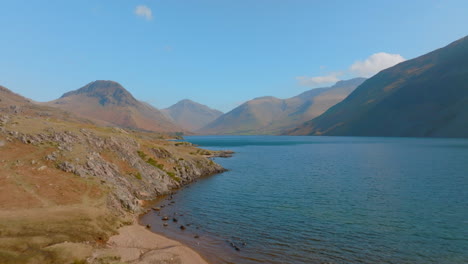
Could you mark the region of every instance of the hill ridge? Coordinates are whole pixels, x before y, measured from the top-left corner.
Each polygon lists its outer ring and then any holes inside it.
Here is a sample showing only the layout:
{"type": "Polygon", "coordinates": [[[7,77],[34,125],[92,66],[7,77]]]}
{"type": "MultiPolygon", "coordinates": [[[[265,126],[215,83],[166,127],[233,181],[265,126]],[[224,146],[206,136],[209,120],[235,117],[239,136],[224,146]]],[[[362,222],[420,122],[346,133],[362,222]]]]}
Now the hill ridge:
{"type": "Polygon", "coordinates": [[[285,130],[289,129],[322,113],[330,107],[342,100],[361,83],[366,79],[364,78],[353,78],[353,79],[341,81],[330,87],[316,88],[287,99],[281,99],[271,96],[258,97],[246,102],[227,113],[221,116],[197,131],[203,134],[278,134],[285,130]]]}

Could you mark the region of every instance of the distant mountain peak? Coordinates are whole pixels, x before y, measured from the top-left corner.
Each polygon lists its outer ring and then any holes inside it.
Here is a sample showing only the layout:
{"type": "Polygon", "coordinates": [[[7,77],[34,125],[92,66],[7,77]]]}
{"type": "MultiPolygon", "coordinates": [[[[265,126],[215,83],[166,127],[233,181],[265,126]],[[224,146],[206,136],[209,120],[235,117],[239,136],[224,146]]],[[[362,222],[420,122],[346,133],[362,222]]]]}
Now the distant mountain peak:
{"type": "Polygon", "coordinates": [[[202,104],[193,101],[189,99],[184,99],[177,102],[177,103],[171,106],[172,108],[182,106],[187,106],[194,105],[199,106],[202,104]]]}
{"type": "Polygon", "coordinates": [[[183,99],[178,102],[179,103],[187,103],[200,104],[198,103],[197,103],[189,99],[183,99]]]}
{"type": "Polygon", "coordinates": [[[279,98],[272,96],[260,96],[262,97],[257,97],[251,100],[280,100],[279,98]]]}
{"type": "Polygon", "coordinates": [[[196,130],[207,124],[223,114],[221,111],[214,109],[202,104],[193,101],[189,99],[183,99],[175,104],[163,110],[171,119],[179,125],[189,130],[196,130]]]}
{"type": "Polygon", "coordinates": [[[65,93],[59,98],[64,98],[69,97],[75,95],[83,95],[98,98],[101,105],[115,104],[116,105],[132,105],[134,106],[138,104],[138,101],[120,84],[118,82],[106,80],[99,80],[92,82],[77,90],[65,93]]]}

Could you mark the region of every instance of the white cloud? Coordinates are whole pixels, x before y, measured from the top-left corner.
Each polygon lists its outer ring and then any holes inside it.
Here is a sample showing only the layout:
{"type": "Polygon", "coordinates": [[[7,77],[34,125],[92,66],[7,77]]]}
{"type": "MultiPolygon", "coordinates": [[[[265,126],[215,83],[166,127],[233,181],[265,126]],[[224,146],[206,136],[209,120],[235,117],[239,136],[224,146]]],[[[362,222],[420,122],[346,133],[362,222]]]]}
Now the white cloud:
{"type": "Polygon", "coordinates": [[[148,7],[144,5],[138,5],[135,9],[134,13],[138,16],[145,18],[147,20],[151,20],[153,19],[152,10],[148,7]]]}
{"type": "Polygon", "coordinates": [[[330,84],[338,82],[340,80],[338,77],[343,74],[340,72],[333,72],[327,75],[311,77],[303,76],[296,77],[296,80],[298,80],[300,85],[306,86],[315,87],[326,84],[330,84]]]}
{"type": "Polygon", "coordinates": [[[401,55],[397,54],[391,54],[383,52],[379,52],[381,53],[376,53],[372,55],[363,61],[357,61],[350,66],[349,70],[353,73],[362,77],[369,77],[385,69],[393,66],[405,60],[401,55]]]}
{"type": "MultiPolygon", "coordinates": [[[[300,85],[313,87],[317,87],[322,86],[326,84],[332,84],[340,81],[340,76],[345,75],[347,76],[352,75],[362,77],[370,77],[381,71],[385,69],[393,66],[406,60],[400,54],[391,54],[383,52],[379,52],[372,55],[363,61],[357,61],[353,64],[347,70],[336,72],[332,72],[326,75],[310,77],[308,76],[300,76],[296,77],[296,79],[300,85]]],[[[326,68],[325,66],[320,66],[321,71],[326,68]]]]}

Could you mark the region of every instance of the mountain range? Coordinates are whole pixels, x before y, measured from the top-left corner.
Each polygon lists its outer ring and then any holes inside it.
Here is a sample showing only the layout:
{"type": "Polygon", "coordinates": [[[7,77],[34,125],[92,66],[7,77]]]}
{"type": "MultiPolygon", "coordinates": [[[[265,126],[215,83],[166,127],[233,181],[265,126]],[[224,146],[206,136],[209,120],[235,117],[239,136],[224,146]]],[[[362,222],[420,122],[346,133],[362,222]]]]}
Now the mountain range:
{"type": "Polygon", "coordinates": [[[355,78],[350,80],[340,81],[330,87],[313,89],[287,99],[281,99],[271,96],[261,97],[248,101],[229,112],[219,117],[196,132],[203,134],[278,134],[285,130],[290,129],[323,113],[330,107],[341,101],[366,79],[364,78],[355,78]]]}
{"type": "Polygon", "coordinates": [[[366,81],[345,99],[318,117],[286,133],[292,135],[365,136],[432,137],[468,137],[468,36],[439,49],[414,59],[409,60],[382,71],[366,81]]]}
{"type": "MultiPolygon", "coordinates": [[[[160,110],[136,99],[118,82],[100,80],[92,82],[79,89],[63,94],[59,99],[41,104],[40,112],[46,110],[63,119],[72,119],[84,123],[92,122],[98,125],[109,126],[164,133],[185,132],[193,131],[202,134],[279,134],[302,135],[357,136],[453,137],[468,137],[468,37],[464,37],[444,47],[414,59],[408,60],[380,72],[369,79],[359,78],[338,82],[330,87],[313,89],[287,99],[281,99],[270,96],[256,98],[246,102],[225,114],[201,104],[185,99],[168,108],[160,110]],[[57,108],[65,111],[52,110],[57,108]]],[[[14,111],[20,111],[21,105],[26,105],[29,112],[38,107],[35,103],[0,86],[1,100],[4,105],[15,105],[14,111]]]]}

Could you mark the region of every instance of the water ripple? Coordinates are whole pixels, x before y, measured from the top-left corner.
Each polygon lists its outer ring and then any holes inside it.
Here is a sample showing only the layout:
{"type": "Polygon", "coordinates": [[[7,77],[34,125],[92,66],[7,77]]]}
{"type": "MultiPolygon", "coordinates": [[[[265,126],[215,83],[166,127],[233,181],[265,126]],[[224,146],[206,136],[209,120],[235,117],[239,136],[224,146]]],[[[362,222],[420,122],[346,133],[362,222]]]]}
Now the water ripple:
{"type": "Polygon", "coordinates": [[[227,136],[223,137],[190,137],[188,141],[214,149],[231,149],[237,152],[233,158],[216,160],[231,171],[199,181],[174,195],[175,204],[164,208],[162,214],[181,214],[178,224],[191,224],[184,232],[172,223],[164,229],[159,216],[153,212],[143,217],[142,222],[151,223],[155,230],[185,242],[201,252],[214,263],[287,263],[468,263],[468,148],[468,140],[456,139],[364,138],[328,137],[272,137],[255,136],[245,137],[227,136]],[[236,251],[231,245],[239,247],[240,251],[236,251]],[[194,239],[195,234],[199,235],[200,239],[194,239]]]}

